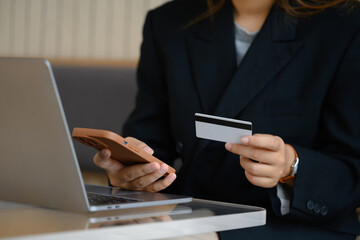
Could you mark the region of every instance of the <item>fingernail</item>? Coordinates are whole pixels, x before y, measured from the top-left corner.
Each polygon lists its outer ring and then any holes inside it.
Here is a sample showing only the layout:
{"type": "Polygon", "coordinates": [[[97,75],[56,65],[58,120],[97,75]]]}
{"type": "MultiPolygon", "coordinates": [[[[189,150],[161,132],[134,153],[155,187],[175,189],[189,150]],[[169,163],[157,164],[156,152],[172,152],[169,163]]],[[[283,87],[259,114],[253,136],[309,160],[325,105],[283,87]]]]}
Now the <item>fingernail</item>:
{"type": "Polygon", "coordinates": [[[232,146],[232,144],[231,143],[227,143],[226,142],[225,147],[227,150],[231,150],[232,146]]]}
{"type": "Polygon", "coordinates": [[[176,178],[176,174],[172,173],[168,175],[167,179],[169,182],[173,182],[176,178]]]}
{"type": "Polygon", "coordinates": [[[241,143],[244,144],[248,144],[249,142],[249,138],[248,137],[245,137],[241,138],[241,143]]]}
{"type": "Polygon", "coordinates": [[[147,147],[143,148],[143,152],[144,151],[150,154],[153,154],[154,152],[150,147],[146,146],[147,147]]]}
{"type": "Polygon", "coordinates": [[[109,158],[109,157],[106,150],[104,149],[100,151],[100,154],[102,158],[109,158]]]}

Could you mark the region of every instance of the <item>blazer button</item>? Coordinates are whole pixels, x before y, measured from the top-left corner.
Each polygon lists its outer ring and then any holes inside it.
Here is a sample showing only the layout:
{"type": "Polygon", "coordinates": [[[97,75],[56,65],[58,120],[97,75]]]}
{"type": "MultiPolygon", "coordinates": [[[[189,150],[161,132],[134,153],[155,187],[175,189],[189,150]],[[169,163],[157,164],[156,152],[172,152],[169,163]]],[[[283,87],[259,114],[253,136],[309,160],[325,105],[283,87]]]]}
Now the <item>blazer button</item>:
{"type": "Polygon", "coordinates": [[[315,205],[314,201],[310,200],[307,202],[307,209],[311,211],[314,209],[314,205],[315,205]]]}
{"type": "Polygon", "coordinates": [[[319,214],[321,210],[321,205],[317,203],[316,203],[313,210],[316,214],[319,214]]]}
{"type": "Polygon", "coordinates": [[[176,144],[176,152],[180,154],[182,152],[183,148],[183,143],[179,141],[177,141],[176,144]]]}
{"type": "Polygon", "coordinates": [[[324,205],[321,207],[320,214],[323,216],[327,215],[328,211],[328,207],[325,205],[324,205]]]}

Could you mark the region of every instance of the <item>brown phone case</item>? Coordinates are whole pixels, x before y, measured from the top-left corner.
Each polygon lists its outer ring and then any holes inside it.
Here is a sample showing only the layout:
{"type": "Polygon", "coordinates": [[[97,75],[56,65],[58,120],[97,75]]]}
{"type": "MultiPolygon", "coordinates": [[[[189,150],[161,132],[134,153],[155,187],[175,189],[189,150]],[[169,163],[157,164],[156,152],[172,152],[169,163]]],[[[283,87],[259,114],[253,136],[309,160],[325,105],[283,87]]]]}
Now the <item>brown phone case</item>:
{"type": "MultiPolygon", "coordinates": [[[[79,128],[74,128],[72,133],[72,137],[76,140],[86,145],[94,148],[98,150],[106,149],[110,149],[111,153],[111,158],[117,160],[126,165],[131,165],[143,163],[156,162],[163,165],[163,162],[155,157],[146,152],[134,145],[128,142],[122,137],[115,133],[110,131],[97,129],[79,128]]],[[[175,173],[175,169],[169,166],[167,173],[175,173]]]]}

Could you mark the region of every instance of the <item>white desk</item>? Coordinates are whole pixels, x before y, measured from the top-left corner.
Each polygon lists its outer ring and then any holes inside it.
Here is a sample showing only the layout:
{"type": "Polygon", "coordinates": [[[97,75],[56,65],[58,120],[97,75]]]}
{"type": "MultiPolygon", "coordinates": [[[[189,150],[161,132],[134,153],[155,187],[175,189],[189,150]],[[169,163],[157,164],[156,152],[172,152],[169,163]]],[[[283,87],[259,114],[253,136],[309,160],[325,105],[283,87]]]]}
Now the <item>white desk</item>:
{"type": "Polygon", "coordinates": [[[35,239],[39,240],[44,239],[54,240],[73,239],[84,239],[88,240],[97,239],[156,239],[169,238],[190,235],[209,232],[213,232],[264,225],[266,220],[266,211],[262,208],[195,199],[193,202],[184,204],[142,208],[136,210],[121,210],[98,213],[80,214],[55,210],[41,208],[23,204],[11,203],[13,202],[0,201],[0,238],[25,239],[35,239]]]}

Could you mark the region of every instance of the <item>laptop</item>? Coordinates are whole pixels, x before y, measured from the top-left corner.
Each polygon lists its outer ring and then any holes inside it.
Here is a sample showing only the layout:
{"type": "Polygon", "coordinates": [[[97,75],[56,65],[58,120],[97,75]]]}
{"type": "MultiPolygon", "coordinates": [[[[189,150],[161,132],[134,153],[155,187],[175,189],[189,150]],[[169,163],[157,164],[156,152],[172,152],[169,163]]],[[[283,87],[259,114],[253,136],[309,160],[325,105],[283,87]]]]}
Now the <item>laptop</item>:
{"type": "Polygon", "coordinates": [[[47,60],[30,58],[0,58],[0,172],[0,200],[20,202],[50,208],[79,212],[93,212],[107,210],[145,207],[183,203],[192,201],[191,197],[159,193],[153,193],[137,191],[125,191],[117,188],[89,185],[84,184],[61,102],[50,64],[47,60]]]}

